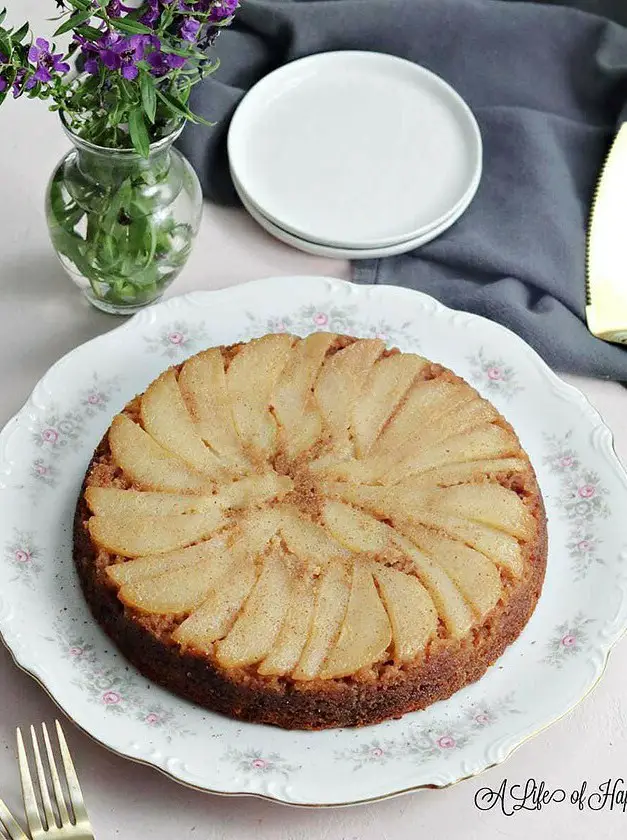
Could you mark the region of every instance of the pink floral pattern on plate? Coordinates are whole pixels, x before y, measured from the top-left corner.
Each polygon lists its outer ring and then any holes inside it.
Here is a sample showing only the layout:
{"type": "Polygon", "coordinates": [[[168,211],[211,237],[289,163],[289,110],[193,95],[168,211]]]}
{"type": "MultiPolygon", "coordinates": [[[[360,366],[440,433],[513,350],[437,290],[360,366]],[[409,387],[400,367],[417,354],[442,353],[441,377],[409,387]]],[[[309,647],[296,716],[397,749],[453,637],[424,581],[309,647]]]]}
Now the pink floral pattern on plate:
{"type": "Polygon", "coordinates": [[[204,322],[192,325],[181,320],[176,320],[162,327],[156,335],[145,335],[144,340],[149,352],[156,353],[173,360],[182,360],[207,347],[211,346],[210,334],[204,322]]]}
{"type": "Polygon", "coordinates": [[[471,705],[462,710],[458,716],[453,719],[443,719],[428,726],[421,724],[422,713],[417,714],[409,732],[398,738],[375,738],[346,750],[336,751],[336,760],[351,762],[354,772],[375,764],[385,764],[389,761],[410,758],[422,762],[454,755],[469,744],[487,728],[509,716],[521,714],[515,704],[515,696],[512,692],[495,703],[480,703],[471,705]]]}
{"type": "Polygon", "coordinates": [[[11,575],[9,582],[20,580],[30,588],[35,588],[35,578],[40,575],[43,569],[42,558],[42,553],[35,543],[34,533],[14,529],[13,539],[5,545],[3,555],[5,564],[11,575]]]}
{"type": "Polygon", "coordinates": [[[245,313],[250,325],[249,337],[255,337],[268,333],[281,333],[288,332],[303,336],[313,332],[322,331],[368,338],[378,338],[385,342],[388,347],[398,346],[404,349],[416,351],[419,345],[417,332],[412,321],[408,320],[400,324],[393,325],[388,319],[371,319],[364,321],[360,314],[359,308],[354,306],[340,307],[333,305],[318,307],[314,305],[305,305],[291,314],[279,315],[268,318],[261,318],[250,312],[245,313]]]}
{"type": "Polygon", "coordinates": [[[223,760],[232,764],[242,773],[248,775],[259,775],[280,774],[286,778],[301,769],[301,765],[291,764],[277,752],[264,752],[254,749],[239,749],[228,747],[223,754],[223,760]]]}
{"type": "Polygon", "coordinates": [[[584,465],[572,445],[572,430],[564,436],[545,435],[548,453],[542,461],[558,479],[560,484],[558,503],[561,516],[567,523],[569,533],[566,545],[571,561],[571,567],[575,581],[585,580],[593,564],[604,564],[603,551],[603,542],[600,536],[600,521],[608,518],[611,512],[608,502],[609,492],[602,484],[598,473],[584,465]]]}
{"type": "Polygon", "coordinates": [[[99,658],[96,644],[80,633],[69,628],[70,618],[58,618],[54,627],[55,635],[46,639],[57,644],[62,657],[71,663],[74,675],[72,683],[88,696],[91,702],[106,714],[117,715],[137,720],[148,728],[159,728],[169,743],[174,735],[192,735],[193,731],[186,727],[184,718],[176,715],[169,703],[150,699],[146,696],[147,682],[116,653],[99,658]]]}
{"type": "Polygon", "coordinates": [[[51,488],[58,486],[60,475],[60,467],[67,451],[80,452],[90,422],[96,415],[109,413],[111,397],[119,390],[118,378],[103,380],[94,372],[91,384],[78,393],[78,400],[73,408],[66,410],[53,406],[40,418],[36,421],[31,430],[31,437],[38,453],[31,463],[29,474],[35,481],[34,489],[44,486],[51,488]]]}
{"type": "Polygon", "coordinates": [[[493,357],[487,354],[482,347],[476,354],[468,357],[470,367],[469,380],[481,391],[489,396],[498,394],[509,400],[524,389],[518,382],[516,373],[513,367],[500,358],[493,357]]]}
{"type": "Polygon", "coordinates": [[[571,621],[561,623],[556,626],[554,633],[547,645],[547,652],[542,661],[547,664],[559,669],[575,657],[586,652],[589,642],[589,636],[586,628],[592,623],[592,619],[586,617],[583,612],[578,612],[571,621]]]}

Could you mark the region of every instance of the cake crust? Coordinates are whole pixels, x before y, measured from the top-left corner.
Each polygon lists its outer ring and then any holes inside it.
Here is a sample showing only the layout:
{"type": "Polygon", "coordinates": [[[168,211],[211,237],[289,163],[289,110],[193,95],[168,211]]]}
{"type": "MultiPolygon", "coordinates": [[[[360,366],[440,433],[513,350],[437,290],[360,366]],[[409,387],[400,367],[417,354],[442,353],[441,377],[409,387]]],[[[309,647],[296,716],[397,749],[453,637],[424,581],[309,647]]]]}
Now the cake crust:
{"type": "MultiPolygon", "coordinates": [[[[479,679],[520,634],[534,610],[542,588],[546,568],[547,538],[545,509],[531,463],[515,488],[524,498],[536,524],[536,535],[525,556],[524,572],[521,579],[507,587],[498,603],[471,632],[459,640],[434,638],[425,655],[410,663],[385,662],[347,677],[301,681],[285,676],[261,676],[254,667],[225,668],[212,655],[181,646],[172,639],[173,619],[149,616],[119,601],[118,590],[106,572],[108,566],[122,559],[96,546],[89,532],[91,513],[84,495],[89,486],[115,486],[114,465],[107,433],[94,453],[78,500],[74,522],[74,560],[85,597],[97,621],[133,665],[147,678],[183,697],[209,709],[242,720],[306,730],[373,724],[427,707],[479,679]]],[[[138,415],[135,401],[124,410],[131,418],[138,415]]],[[[454,381],[463,381],[446,371],[454,381]]],[[[501,424],[511,430],[503,418],[501,424]]]]}

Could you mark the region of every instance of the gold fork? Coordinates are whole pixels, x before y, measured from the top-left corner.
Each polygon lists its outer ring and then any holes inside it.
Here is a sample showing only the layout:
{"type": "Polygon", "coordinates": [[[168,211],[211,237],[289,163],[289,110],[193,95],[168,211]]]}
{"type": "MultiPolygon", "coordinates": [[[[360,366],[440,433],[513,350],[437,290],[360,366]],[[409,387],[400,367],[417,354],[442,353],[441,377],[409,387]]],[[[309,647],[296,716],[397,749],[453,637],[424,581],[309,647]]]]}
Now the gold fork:
{"type": "Polygon", "coordinates": [[[8,840],[29,840],[1,798],[0,800],[0,838],[8,838],[8,840]]]}
{"type": "Polygon", "coordinates": [[[32,725],[30,729],[35,765],[39,784],[38,787],[42,810],[38,804],[21,731],[17,729],[18,756],[23,796],[28,826],[32,840],[95,840],[76,773],[64,735],[59,722],[55,720],[59,749],[63,765],[65,786],[67,791],[71,814],[68,809],[46,725],[42,723],[42,732],[47,758],[48,771],[52,784],[52,795],[55,807],[53,811],[50,788],[47,781],[36,732],[32,725]]]}

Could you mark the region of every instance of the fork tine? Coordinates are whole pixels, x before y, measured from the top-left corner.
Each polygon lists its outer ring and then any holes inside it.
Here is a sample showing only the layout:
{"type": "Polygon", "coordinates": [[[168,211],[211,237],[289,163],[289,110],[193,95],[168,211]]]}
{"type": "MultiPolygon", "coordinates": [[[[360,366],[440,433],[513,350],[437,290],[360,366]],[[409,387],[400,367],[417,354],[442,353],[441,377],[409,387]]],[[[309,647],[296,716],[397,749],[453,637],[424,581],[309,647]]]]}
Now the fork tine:
{"type": "Polygon", "coordinates": [[[42,761],[36,733],[34,726],[30,726],[30,731],[32,744],[35,760],[36,769],[39,782],[39,787],[47,829],[50,829],[56,826],[56,820],[53,811],[47,782],[42,761]]]}
{"type": "Polygon", "coordinates": [[[0,798],[0,829],[3,826],[10,840],[28,840],[28,839],[17,822],[12,815],[5,803],[0,798]]]}
{"type": "Polygon", "coordinates": [[[55,760],[47,730],[46,724],[42,722],[42,730],[54,791],[62,826],[67,826],[70,822],[70,818],[66,807],[65,800],[58,773],[55,760]]]}
{"type": "Polygon", "coordinates": [[[21,730],[18,727],[17,732],[18,760],[23,797],[28,827],[31,834],[42,833],[43,827],[36,798],[22,736],[21,730]]]}
{"type": "Polygon", "coordinates": [[[85,806],[82,792],[77,775],[65,737],[59,721],[55,720],[56,730],[62,759],[65,771],[67,785],[71,803],[76,822],[83,821],[89,822],[89,818],[85,806]]]}

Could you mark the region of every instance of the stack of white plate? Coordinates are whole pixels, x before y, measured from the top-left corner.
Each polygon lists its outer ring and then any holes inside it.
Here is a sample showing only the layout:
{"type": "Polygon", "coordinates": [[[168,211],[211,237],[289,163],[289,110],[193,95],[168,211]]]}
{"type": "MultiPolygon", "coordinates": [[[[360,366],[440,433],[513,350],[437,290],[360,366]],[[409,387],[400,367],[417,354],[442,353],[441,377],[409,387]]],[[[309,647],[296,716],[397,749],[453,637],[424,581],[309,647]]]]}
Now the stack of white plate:
{"type": "Polygon", "coordinates": [[[266,76],[244,97],[233,118],[227,141],[232,179],[243,204],[256,221],[278,239],[310,253],[348,259],[373,258],[411,251],[443,233],[464,213],[476,193],[482,172],[482,145],[478,124],[464,100],[442,79],[414,63],[385,54],[351,51],[323,53],[295,61],[266,76]]]}

